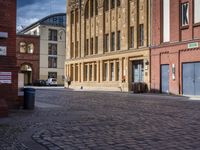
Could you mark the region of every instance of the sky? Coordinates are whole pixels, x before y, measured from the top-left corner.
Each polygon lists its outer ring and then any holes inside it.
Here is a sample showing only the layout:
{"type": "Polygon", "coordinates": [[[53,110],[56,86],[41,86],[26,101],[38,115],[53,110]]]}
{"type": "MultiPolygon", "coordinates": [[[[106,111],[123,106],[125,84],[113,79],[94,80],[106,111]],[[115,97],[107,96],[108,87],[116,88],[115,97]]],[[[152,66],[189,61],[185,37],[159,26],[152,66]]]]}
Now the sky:
{"type": "Polygon", "coordinates": [[[19,30],[43,18],[51,14],[57,13],[61,13],[66,12],[66,0],[17,0],[17,30],[19,30]]]}

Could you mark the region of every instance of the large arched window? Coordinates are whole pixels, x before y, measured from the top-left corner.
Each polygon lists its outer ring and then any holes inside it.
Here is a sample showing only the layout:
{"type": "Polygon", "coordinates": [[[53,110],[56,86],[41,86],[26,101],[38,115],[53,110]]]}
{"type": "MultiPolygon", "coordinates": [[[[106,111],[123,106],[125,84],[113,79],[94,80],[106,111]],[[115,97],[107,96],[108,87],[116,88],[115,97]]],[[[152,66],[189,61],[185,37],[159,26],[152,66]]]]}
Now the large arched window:
{"type": "Polygon", "coordinates": [[[33,53],[34,51],[34,45],[35,44],[32,43],[28,44],[27,51],[27,53],[33,53]]]}
{"type": "Polygon", "coordinates": [[[26,53],[26,43],[24,42],[20,42],[20,53],[26,53]]]}

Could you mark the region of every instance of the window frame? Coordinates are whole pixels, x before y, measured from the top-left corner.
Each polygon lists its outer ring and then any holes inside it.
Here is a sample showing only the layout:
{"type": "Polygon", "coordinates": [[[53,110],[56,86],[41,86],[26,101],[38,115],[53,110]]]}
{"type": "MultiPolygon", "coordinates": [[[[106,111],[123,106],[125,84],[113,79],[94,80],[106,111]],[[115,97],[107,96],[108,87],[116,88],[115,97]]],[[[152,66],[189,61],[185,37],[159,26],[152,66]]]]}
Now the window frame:
{"type": "Polygon", "coordinates": [[[184,27],[185,27],[189,26],[190,20],[189,21],[190,17],[189,19],[189,14],[190,7],[189,2],[183,2],[185,3],[181,3],[181,26],[184,27]],[[183,13],[184,15],[183,10],[183,6],[187,4],[188,5],[187,12],[186,11],[186,15],[185,18],[186,16],[187,20],[185,20],[189,22],[186,24],[184,24],[184,17],[183,13]],[[188,17],[188,18],[187,18],[187,17],[188,17]]]}

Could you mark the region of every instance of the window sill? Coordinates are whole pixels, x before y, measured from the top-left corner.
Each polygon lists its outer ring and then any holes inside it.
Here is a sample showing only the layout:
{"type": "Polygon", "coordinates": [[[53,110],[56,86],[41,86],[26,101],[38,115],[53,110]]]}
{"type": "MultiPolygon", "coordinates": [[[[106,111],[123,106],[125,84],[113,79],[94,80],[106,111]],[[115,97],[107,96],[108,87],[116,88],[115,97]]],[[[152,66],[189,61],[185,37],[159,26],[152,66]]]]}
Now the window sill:
{"type": "Polygon", "coordinates": [[[194,22],[193,27],[197,27],[200,26],[200,21],[199,23],[195,23],[194,22]]]}
{"type": "Polygon", "coordinates": [[[189,29],[189,25],[185,25],[187,26],[181,26],[180,29],[183,30],[189,29]]]}

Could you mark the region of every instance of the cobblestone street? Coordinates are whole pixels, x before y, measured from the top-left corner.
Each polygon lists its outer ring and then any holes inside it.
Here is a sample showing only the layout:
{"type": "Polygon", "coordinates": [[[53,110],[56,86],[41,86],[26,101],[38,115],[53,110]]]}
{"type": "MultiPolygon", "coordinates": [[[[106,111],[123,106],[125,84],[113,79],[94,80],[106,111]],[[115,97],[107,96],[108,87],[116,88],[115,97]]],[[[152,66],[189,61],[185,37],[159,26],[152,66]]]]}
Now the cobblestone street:
{"type": "Polygon", "coordinates": [[[124,150],[128,149],[135,150],[200,150],[200,101],[192,101],[187,98],[148,94],[140,95],[136,95],[128,93],[106,92],[82,91],[72,91],[64,89],[38,89],[36,92],[36,107],[34,111],[21,110],[12,112],[8,118],[0,119],[0,150],[43,150],[47,149],[54,150],[110,150],[124,150]]]}

